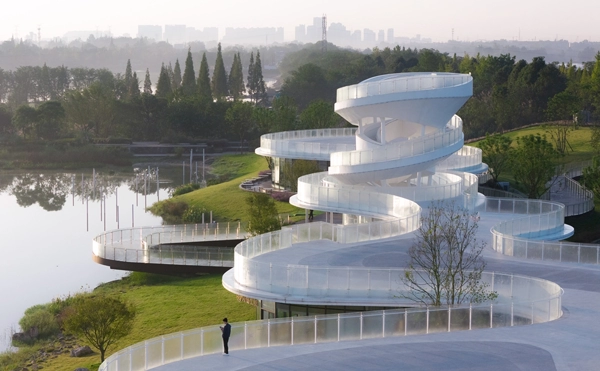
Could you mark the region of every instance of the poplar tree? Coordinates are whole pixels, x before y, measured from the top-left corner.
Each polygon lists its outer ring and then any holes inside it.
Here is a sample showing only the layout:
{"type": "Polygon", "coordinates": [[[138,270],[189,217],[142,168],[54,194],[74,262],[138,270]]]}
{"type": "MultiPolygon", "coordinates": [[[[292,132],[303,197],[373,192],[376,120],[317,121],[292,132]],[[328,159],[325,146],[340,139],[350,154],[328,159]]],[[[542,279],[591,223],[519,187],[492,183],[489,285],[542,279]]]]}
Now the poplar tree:
{"type": "Polygon", "coordinates": [[[169,78],[167,68],[165,68],[164,63],[161,67],[161,70],[156,88],[156,94],[154,94],[158,97],[167,98],[168,95],[172,92],[170,79],[169,78]]]}
{"type": "Polygon", "coordinates": [[[144,93],[148,94],[152,94],[152,84],[150,78],[149,70],[147,67],[144,83],[144,93]]]}
{"type": "Polygon", "coordinates": [[[257,51],[256,60],[255,58],[253,73],[253,79],[255,82],[255,103],[261,102],[263,100],[267,98],[266,90],[266,86],[263,77],[262,70],[262,66],[260,56],[260,51],[257,51]]]}
{"type": "Polygon", "coordinates": [[[219,42],[218,46],[218,50],[215,64],[215,68],[213,72],[212,83],[212,90],[214,97],[218,100],[224,99],[227,95],[227,77],[222,56],[221,48],[221,44],[219,42]]]}
{"type": "Polygon", "coordinates": [[[251,101],[254,101],[255,84],[254,77],[254,56],[253,52],[251,52],[249,64],[248,68],[247,85],[247,89],[250,96],[251,101]]]}
{"type": "Polygon", "coordinates": [[[130,61],[130,59],[128,59],[126,67],[125,76],[125,85],[128,90],[131,84],[132,74],[132,69],[130,61]]]}
{"type": "Polygon", "coordinates": [[[182,78],[180,65],[178,59],[176,59],[175,67],[174,68],[173,73],[172,86],[173,90],[179,89],[181,86],[182,82],[182,78]]]}
{"type": "Polygon", "coordinates": [[[181,84],[182,92],[184,96],[191,96],[195,94],[196,90],[196,86],[195,73],[193,63],[192,54],[189,48],[187,56],[185,63],[185,68],[183,78],[181,84]]]}
{"type": "Polygon", "coordinates": [[[171,64],[171,62],[170,61],[168,67],[166,67],[167,77],[168,75],[170,85],[171,87],[171,92],[174,90],[176,90],[174,84],[175,79],[174,74],[173,68],[171,64]]]}
{"type": "Polygon", "coordinates": [[[212,97],[211,84],[209,74],[209,67],[207,62],[206,53],[203,53],[203,55],[200,66],[198,79],[197,83],[198,93],[201,98],[209,98],[212,102],[212,97]]]}
{"type": "Polygon", "coordinates": [[[140,97],[140,93],[139,82],[136,71],[134,72],[130,82],[129,89],[129,95],[130,99],[138,98],[140,97]]]}
{"type": "Polygon", "coordinates": [[[234,100],[240,99],[245,91],[245,87],[244,83],[242,67],[240,54],[234,54],[234,59],[232,64],[231,71],[229,77],[229,89],[230,93],[234,100]]]}

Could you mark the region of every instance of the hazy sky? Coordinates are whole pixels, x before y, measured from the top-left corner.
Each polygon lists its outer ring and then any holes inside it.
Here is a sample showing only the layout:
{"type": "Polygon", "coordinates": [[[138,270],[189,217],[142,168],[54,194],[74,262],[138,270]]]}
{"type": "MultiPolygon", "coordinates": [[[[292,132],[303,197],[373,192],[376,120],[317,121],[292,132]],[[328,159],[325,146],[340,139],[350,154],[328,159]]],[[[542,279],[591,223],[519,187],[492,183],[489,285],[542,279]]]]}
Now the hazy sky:
{"type": "Polygon", "coordinates": [[[222,38],[225,27],[285,27],[285,40],[293,40],[294,26],[301,24],[311,24],[313,18],[326,14],[329,23],[340,22],[351,30],[369,28],[375,30],[393,28],[396,36],[413,37],[417,34],[438,41],[451,40],[453,27],[455,39],[472,41],[476,40],[509,39],[540,40],[566,39],[573,42],[585,40],[600,41],[600,30],[594,18],[600,14],[600,0],[584,0],[573,3],[555,0],[505,0],[501,1],[479,0],[373,0],[369,1],[347,0],[305,0],[294,2],[283,0],[172,0],[168,1],[128,0],[24,0],[7,0],[8,5],[3,4],[0,14],[0,40],[5,40],[16,34],[22,38],[41,27],[42,39],[60,36],[71,30],[110,30],[116,37],[127,33],[136,37],[138,24],[183,24],[200,29],[204,27],[219,27],[222,38]]]}

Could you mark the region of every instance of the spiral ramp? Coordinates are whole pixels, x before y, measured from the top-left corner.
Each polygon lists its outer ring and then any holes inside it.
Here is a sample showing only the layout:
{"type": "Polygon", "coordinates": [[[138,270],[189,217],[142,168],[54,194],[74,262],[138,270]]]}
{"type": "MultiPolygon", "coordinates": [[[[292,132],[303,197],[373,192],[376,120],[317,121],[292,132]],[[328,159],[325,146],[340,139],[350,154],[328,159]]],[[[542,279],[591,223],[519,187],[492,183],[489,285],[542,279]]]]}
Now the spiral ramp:
{"type": "Polygon", "coordinates": [[[471,75],[444,73],[404,73],[379,76],[354,85],[338,89],[335,111],[357,128],[309,130],[263,135],[257,154],[279,158],[329,161],[328,171],[306,175],[298,178],[298,193],[290,199],[290,203],[301,208],[343,214],[343,224],[316,222],[293,225],[278,231],[250,238],[235,248],[234,267],[223,276],[223,284],[226,289],[237,294],[261,300],[318,305],[411,306],[415,303],[400,299],[392,287],[398,287],[397,277],[402,274],[402,268],[396,265],[370,266],[344,266],[346,250],[376,241],[399,241],[399,246],[409,244],[413,232],[419,228],[421,212],[436,201],[448,201],[486,216],[481,232],[494,249],[506,255],[516,255],[522,241],[561,240],[573,233],[572,227],[564,225],[564,205],[541,200],[509,200],[486,197],[478,193],[478,175],[488,170],[481,160],[481,149],[465,146],[461,119],[454,114],[472,95],[473,81],[471,75]],[[336,257],[324,262],[319,258],[323,253],[336,257]]]}

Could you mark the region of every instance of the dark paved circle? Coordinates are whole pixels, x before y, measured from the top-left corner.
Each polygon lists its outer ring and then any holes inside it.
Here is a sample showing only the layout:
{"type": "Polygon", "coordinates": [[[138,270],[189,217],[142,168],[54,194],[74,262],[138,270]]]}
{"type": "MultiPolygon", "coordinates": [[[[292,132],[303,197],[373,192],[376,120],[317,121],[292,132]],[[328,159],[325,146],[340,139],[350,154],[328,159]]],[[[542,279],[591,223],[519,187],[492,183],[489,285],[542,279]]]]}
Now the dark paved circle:
{"type": "Polygon", "coordinates": [[[497,371],[557,371],[553,359],[549,352],[534,346],[523,344],[507,342],[438,342],[432,343],[423,342],[419,343],[382,345],[317,352],[263,363],[242,369],[247,371],[280,370],[316,370],[323,371],[346,370],[413,370],[426,371],[451,370],[472,371],[476,370],[497,371]]]}

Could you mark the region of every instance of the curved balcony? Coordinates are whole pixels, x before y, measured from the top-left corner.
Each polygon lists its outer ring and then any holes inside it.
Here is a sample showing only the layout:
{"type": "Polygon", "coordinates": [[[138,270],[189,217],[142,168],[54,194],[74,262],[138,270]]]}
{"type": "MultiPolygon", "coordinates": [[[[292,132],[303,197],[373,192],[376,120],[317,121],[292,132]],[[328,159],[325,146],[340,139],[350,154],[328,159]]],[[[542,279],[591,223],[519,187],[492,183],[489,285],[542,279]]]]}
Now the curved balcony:
{"type": "Polygon", "coordinates": [[[266,134],[261,136],[261,146],[254,151],[259,155],[271,157],[313,160],[328,161],[330,154],[334,152],[354,150],[356,147],[354,139],[356,128],[339,128],[337,129],[318,129],[294,131],[266,134]]]}

